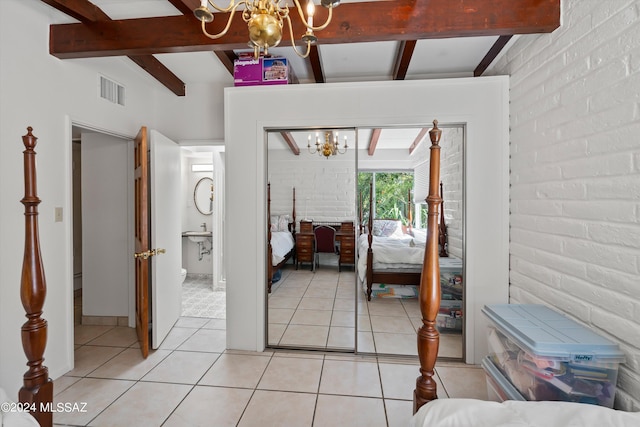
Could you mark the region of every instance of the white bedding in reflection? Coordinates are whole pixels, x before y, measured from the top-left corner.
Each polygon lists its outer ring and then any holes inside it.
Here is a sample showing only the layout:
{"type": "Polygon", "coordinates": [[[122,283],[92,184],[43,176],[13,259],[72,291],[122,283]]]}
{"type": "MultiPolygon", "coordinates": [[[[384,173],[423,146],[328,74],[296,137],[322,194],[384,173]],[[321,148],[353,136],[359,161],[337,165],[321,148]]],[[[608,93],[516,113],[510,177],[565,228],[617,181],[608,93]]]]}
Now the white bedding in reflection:
{"type": "Polygon", "coordinates": [[[282,232],[278,231],[273,231],[271,236],[272,256],[272,265],[276,265],[280,263],[284,258],[287,253],[294,247],[294,241],[293,236],[290,232],[286,231],[282,232]]]}

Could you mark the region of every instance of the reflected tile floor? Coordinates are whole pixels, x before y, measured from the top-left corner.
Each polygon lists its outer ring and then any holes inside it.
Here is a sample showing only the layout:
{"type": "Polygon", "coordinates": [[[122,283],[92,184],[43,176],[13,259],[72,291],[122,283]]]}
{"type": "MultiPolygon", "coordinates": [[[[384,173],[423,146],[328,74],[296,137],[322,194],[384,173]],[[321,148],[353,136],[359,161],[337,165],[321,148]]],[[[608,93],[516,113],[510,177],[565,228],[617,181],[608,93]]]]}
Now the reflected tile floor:
{"type": "MultiPolygon", "coordinates": [[[[412,414],[412,395],[418,373],[418,358],[399,358],[366,356],[340,353],[277,351],[254,352],[225,350],[226,333],[224,321],[182,316],[158,350],[152,351],[147,359],[142,358],[132,328],[76,325],[75,369],[54,381],[54,403],[86,402],[86,412],[54,413],[54,425],[85,426],[239,426],[244,427],[281,426],[309,427],[345,425],[389,426],[406,426],[412,414]]],[[[439,398],[458,397],[487,398],[484,372],[479,367],[454,363],[438,362],[436,376],[439,398]]]]}
{"type": "MultiPolygon", "coordinates": [[[[356,310],[358,317],[357,345],[359,353],[368,353],[409,356],[417,356],[416,335],[418,329],[422,324],[418,300],[414,298],[373,298],[369,302],[360,284],[354,298],[355,273],[347,269],[339,272],[334,260],[321,258],[319,267],[313,272],[305,265],[296,270],[291,264],[282,269],[282,278],[273,285],[268,301],[268,344],[273,347],[292,348],[353,350],[355,345],[356,310]]],[[[463,359],[463,347],[462,334],[443,329],[440,334],[439,357],[458,359],[463,359]]]]}

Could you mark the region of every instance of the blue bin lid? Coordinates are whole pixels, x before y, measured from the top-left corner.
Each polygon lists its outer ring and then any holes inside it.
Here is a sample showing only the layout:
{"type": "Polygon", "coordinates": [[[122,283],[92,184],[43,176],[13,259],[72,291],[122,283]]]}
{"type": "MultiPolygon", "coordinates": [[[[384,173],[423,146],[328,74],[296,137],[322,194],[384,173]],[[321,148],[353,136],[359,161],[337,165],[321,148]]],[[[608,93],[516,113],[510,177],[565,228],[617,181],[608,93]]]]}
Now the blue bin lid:
{"type": "Polygon", "coordinates": [[[482,311],[497,327],[501,331],[526,351],[534,355],[578,362],[624,362],[625,356],[617,344],[599,335],[586,327],[543,305],[525,304],[499,304],[497,305],[485,305],[482,311]]]}

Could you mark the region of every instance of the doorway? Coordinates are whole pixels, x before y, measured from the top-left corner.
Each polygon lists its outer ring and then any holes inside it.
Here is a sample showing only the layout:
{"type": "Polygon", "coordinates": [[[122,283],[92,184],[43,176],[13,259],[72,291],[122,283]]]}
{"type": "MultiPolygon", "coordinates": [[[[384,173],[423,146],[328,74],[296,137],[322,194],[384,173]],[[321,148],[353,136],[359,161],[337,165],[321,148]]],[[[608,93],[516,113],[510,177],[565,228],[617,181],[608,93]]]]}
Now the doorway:
{"type": "Polygon", "coordinates": [[[224,265],[224,145],[203,145],[201,146],[181,146],[182,212],[181,228],[182,232],[182,266],[184,277],[182,285],[182,302],[181,315],[185,317],[196,317],[226,320],[226,281],[224,265]]]}

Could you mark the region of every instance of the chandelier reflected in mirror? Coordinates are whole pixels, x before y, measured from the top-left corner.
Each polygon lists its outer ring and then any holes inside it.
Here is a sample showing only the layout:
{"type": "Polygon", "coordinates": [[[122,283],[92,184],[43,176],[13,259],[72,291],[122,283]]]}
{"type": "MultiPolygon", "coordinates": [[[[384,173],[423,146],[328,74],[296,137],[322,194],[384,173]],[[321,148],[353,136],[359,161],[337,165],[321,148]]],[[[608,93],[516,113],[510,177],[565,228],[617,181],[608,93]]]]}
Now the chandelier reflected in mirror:
{"type": "Polygon", "coordinates": [[[240,6],[244,6],[241,12],[243,20],[248,23],[249,37],[248,45],[254,49],[254,58],[258,58],[261,52],[268,56],[268,49],[277,46],[281,40],[285,21],[287,22],[293,50],[301,57],[305,58],[309,55],[312,44],[318,40],[313,31],[319,31],[325,29],[331,21],[333,8],[340,4],[340,0],[321,0],[320,4],[328,9],[328,16],[326,22],[318,26],[314,26],[313,20],[315,9],[314,0],[308,0],[306,10],[306,17],[299,0],[292,0],[302,22],[307,30],[301,38],[306,45],[306,52],[302,53],[297,48],[295,44],[289,8],[284,0],[229,0],[229,4],[225,7],[221,7],[215,4],[213,0],[201,0],[201,5],[193,11],[196,17],[201,22],[203,34],[212,39],[219,39],[227,33],[233,20],[235,13],[240,6]],[[213,21],[214,15],[207,5],[220,12],[230,13],[227,23],[223,30],[217,34],[209,34],[206,29],[206,24],[213,21]]]}
{"type": "Polygon", "coordinates": [[[340,154],[346,154],[348,147],[346,134],[344,137],[344,145],[341,150],[339,143],[339,133],[325,132],[325,139],[324,143],[321,143],[319,137],[319,133],[316,132],[315,139],[315,149],[312,149],[311,140],[311,135],[308,136],[308,151],[312,154],[317,154],[324,156],[328,159],[330,156],[340,154]]]}

